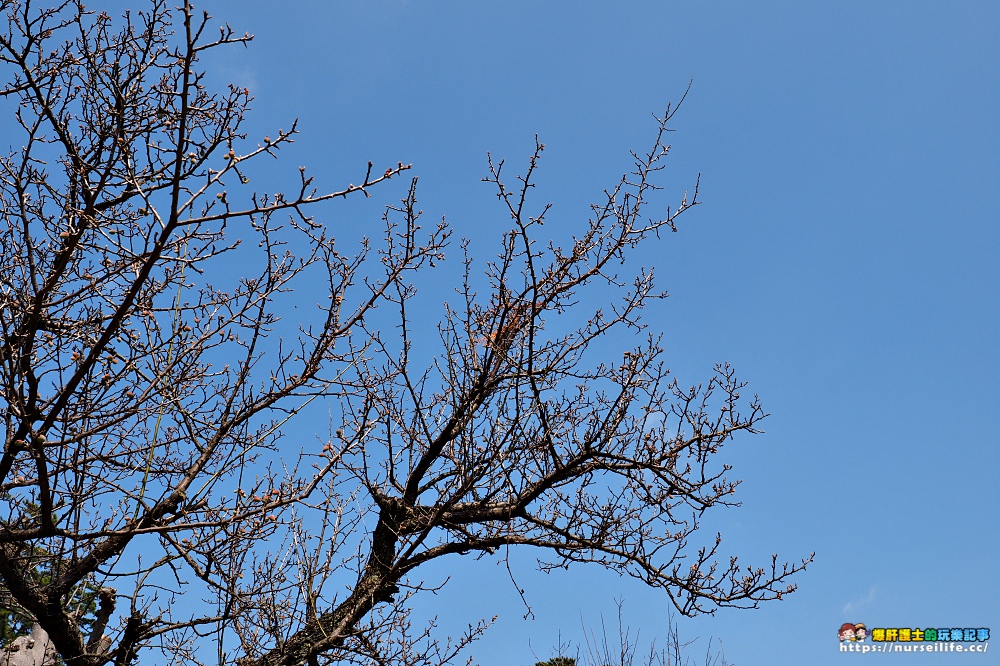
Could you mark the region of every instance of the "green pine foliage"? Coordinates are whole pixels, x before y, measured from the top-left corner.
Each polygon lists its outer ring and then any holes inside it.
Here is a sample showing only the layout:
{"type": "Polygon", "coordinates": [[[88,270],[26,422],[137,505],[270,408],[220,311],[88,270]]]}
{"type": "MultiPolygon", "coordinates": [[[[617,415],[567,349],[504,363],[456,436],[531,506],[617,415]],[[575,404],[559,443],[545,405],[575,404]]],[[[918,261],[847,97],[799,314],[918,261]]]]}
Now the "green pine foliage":
{"type": "MultiPolygon", "coordinates": [[[[0,647],[7,646],[15,639],[28,634],[35,623],[35,617],[15,601],[9,591],[0,583],[0,647]]],[[[88,580],[82,585],[77,587],[65,602],[67,610],[79,616],[81,626],[87,631],[91,629],[96,617],[99,587],[92,580],[88,580]]],[[[38,586],[44,588],[54,578],[52,570],[46,565],[53,560],[45,549],[37,546],[32,549],[31,556],[24,556],[23,560],[36,562],[34,581],[38,586]]]]}
{"type": "Polygon", "coordinates": [[[573,657],[557,656],[546,661],[536,662],[535,666],[576,666],[576,661],[573,657]]]}

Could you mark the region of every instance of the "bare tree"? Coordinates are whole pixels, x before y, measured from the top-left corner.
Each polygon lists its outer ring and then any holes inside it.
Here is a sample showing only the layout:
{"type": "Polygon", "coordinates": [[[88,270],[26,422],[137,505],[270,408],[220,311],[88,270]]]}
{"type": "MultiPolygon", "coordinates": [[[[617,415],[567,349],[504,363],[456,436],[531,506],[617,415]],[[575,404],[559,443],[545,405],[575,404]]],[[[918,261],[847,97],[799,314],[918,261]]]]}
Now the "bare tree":
{"type": "Polygon", "coordinates": [[[116,19],[71,0],[51,7],[6,0],[0,46],[4,75],[0,90],[10,151],[0,162],[2,283],[0,287],[0,391],[4,448],[0,463],[0,580],[15,607],[31,615],[67,665],[130,664],[143,652],[171,662],[259,665],[332,663],[435,664],[447,662],[488,626],[484,620],[453,639],[411,624],[407,601],[424,587],[413,572],[429,561],[468,554],[505,557],[511,547],[532,547],[543,568],[593,562],[663,589],[680,612],[691,615],[729,606],[751,607],[794,590],[788,578],[808,563],[745,567],[719,553],[720,536],[698,544],[699,517],[710,507],[730,504],[737,485],[717,454],[735,434],[756,432],[765,411],[726,364],[702,384],[687,389],[669,376],[658,341],[638,318],[642,307],[658,297],[650,270],[622,277],[623,264],[636,245],[653,241],[697,201],[697,188],[658,218],[644,217],[667,146],[668,107],[649,152],[634,155],[634,170],[600,197],[589,220],[561,244],[541,234],[547,207],[533,209],[528,197],[543,148],[539,143],[524,173],[508,185],[503,163],[490,160],[488,180],[511,223],[495,260],[474,268],[472,248],[463,240],[464,280],[439,315],[437,352],[417,352],[432,331],[413,317],[418,272],[442,259],[452,231],[442,223],[421,229],[413,180],[402,203],[386,208],[381,241],[333,244],[338,228],[322,219],[328,201],[363,194],[408,170],[408,164],[362,168],[357,182],[337,190],[319,190],[303,167],[289,193],[250,190],[253,166],[295,139],[295,125],[256,142],[241,130],[251,95],[244,87],[210,91],[199,63],[214,49],[250,42],[227,26],[213,34],[208,16],[158,0],[116,19]],[[312,403],[329,406],[330,434],[314,443],[289,437],[288,422],[312,403]],[[631,331],[636,347],[595,359],[594,341],[631,331]],[[294,312],[287,302],[296,287],[320,303],[294,312]],[[603,308],[584,311],[581,293],[610,294],[603,308]],[[99,590],[88,614],[77,605],[82,590],[99,590]]]}
{"type": "MultiPolygon", "coordinates": [[[[617,628],[610,637],[603,613],[600,620],[600,633],[592,626],[588,626],[581,617],[584,640],[574,648],[573,644],[560,638],[554,650],[556,655],[545,661],[537,662],[534,666],[692,666],[691,650],[696,640],[682,641],[676,619],[668,613],[664,636],[660,636],[662,642],[658,644],[656,638],[649,642],[646,652],[640,652],[639,632],[626,625],[623,616],[623,601],[617,600],[617,628]]],[[[713,646],[713,639],[709,639],[706,646],[703,661],[704,666],[731,666],[720,646],[713,646]]]]}

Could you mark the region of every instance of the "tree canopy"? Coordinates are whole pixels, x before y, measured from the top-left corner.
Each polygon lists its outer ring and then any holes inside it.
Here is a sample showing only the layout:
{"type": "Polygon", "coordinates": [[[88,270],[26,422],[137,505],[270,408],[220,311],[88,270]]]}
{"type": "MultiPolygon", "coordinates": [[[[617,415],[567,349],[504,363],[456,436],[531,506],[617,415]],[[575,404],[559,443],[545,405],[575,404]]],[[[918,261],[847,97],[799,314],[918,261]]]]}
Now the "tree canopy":
{"type": "Polygon", "coordinates": [[[711,507],[731,505],[738,485],[719,455],[734,436],[756,433],[765,410],[727,363],[691,387],[670,375],[658,335],[640,318],[644,307],[661,297],[650,269],[634,266],[629,257],[638,246],[658,242],[698,200],[697,179],[674,207],[652,214],[673,106],[657,119],[648,151],[633,154],[632,170],[596,198],[591,216],[564,238],[545,236],[546,207],[530,197],[545,145],[538,141],[520,176],[490,157],[485,178],[509,223],[489,252],[455,239],[448,224],[421,224],[414,178],[363,240],[324,219],[331,201],[371,196],[405,176],[409,164],[362,164],[356,182],[324,190],[303,166],[288,191],[262,191],[249,182],[255,163],[278,155],[298,135],[295,123],[258,140],[242,129],[252,92],[237,86],[212,91],[200,66],[206,53],[252,40],[227,26],[213,33],[207,14],[155,0],[115,18],[70,0],[48,8],[26,0],[2,3],[7,25],[0,35],[1,93],[11,146],[0,162],[0,248],[5,266],[0,283],[0,404],[4,447],[0,462],[0,579],[12,606],[37,621],[67,665],[131,664],[144,652],[161,652],[169,661],[263,666],[343,662],[446,663],[487,628],[488,619],[449,639],[411,624],[408,601],[427,588],[412,573],[430,561],[467,555],[504,558],[511,548],[531,549],[544,569],[586,564],[605,567],[661,589],[683,615],[757,605],[795,590],[789,578],[809,562],[747,566],[721,550],[722,535],[699,539],[699,517],[711,507]],[[463,279],[447,288],[433,329],[415,305],[417,285],[447,253],[458,255],[463,279]],[[291,422],[314,402],[329,406],[329,431],[314,443],[286,436],[291,422]],[[595,352],[595,340],[620,343],[615,356],[595,352]],[[430,332],[437,338],[430,357],[414,351],[430,332]],[[81,590],[89,590],[90,616],[78,609],[81,590]],[[611,294],[596,308],[583,295],[611,294]],[[290,309],[293,298],[313,306],[290,309]]]}

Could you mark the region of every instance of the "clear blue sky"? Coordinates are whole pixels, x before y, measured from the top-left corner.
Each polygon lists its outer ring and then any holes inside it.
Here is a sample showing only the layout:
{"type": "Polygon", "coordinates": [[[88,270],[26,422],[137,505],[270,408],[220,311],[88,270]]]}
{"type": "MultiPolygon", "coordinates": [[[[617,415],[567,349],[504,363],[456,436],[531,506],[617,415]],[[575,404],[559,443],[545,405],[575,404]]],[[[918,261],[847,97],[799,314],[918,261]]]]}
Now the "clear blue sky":
{"type": "MultiPolygon", "coordinates": [[[[586,206],[629,167],[628,149],[646,149],[654,128],[651,118],[695,82],[677,119],[666,182],[676,200],[701,171],[703,206],[689,213],[681,227],[640,259],[656,270],[672,297],[649,312],[647,322],[665,333],[672,369],[689,383],[708,377],[714,361],[730,361],[765,401],[767,433],[729,448],[744,505],[710,518],[731,551],[763,564],[773,551],[790,560],[818,552],[795,595],[755,611],[720,610],[714,617],[680,621],[682,636],[699,637],[694,657],[714,635],[737,664],[843,664],[835,633],[845,620],[886,627],[985,626],[1000,632],[1000,547],[997,512],[1000,261],[1000,5],[993,2],[409,2],[402,0],[343,2],[210,2],[211,13],[257,36],[250,50],[235,49],[215,62],[217,77],[250,87],[257,100],[248,130],[257,138],[300,118],[301,140],[282,164],[289,174],[303,163],[332,189],[355,180],[366,162],[413,162],[429,220],[445,214],[459,235],[488,240],[502,230],[504,217],[483,177],[487,150],[523,166],[537,134],[547,144],[536,202],[555,202],[550,221],[555,234],[585,223],[586,206]]],[[[665,597],[591,567],[548,576],[533,574],[528,556],[515,562],[536,617],[529,621],[505,570],[490,563],[455,566],[449,588],[429,600],[444,632],[459,633],[469,620],[501,614],[496,626],[471,652],[480,665],[529,664],[548,655],[558,636],[577,641],[580,621],[613,614],[615,597],[625,598],[627,620],[647,639],[663,634],[665,597]]],[[[350,208],[377,223],[379,207],[401,197],[403,181],[379,191],[369,208],[350,208]]],[[[922,655],[923,664],[989,663],[990,657],[922,655]]]]}

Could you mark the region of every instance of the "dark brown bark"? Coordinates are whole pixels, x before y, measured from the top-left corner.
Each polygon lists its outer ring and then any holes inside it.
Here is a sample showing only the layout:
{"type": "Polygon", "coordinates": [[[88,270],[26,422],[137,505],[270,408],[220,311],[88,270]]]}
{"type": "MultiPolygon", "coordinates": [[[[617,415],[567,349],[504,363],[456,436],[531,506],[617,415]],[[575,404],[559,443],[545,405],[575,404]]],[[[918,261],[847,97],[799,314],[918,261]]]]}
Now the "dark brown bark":
{"type": "Polygon", "coordinates": [[[298,135],[296,126],[255,141],[241,129],[252,93],[244,88],[209,91],[199,63],[205,52],[251,41],[228,28],[209,38],[209,17],[161,0],[151,0],[116,19],[69,1],[50,9],[27,2],[3,3],[7,29],[0,32],[0,94],[19,108],[7,123],[21,134],[0,165],[0,417],[4,442],[0,465],[0,584],[38,623],[67,665],[128,664],[159,651],[174,660],[266,666],[343,661],[401,664],[417,649],[431,663],[447,663],[490,623],[475,624],[448,645],[410,625],[407,601],[422,589],[412,574],[430,560],[472,553],[498,557],[509,547],[532,548],[546,568],[588,563],[610,568],[661,589],[680,612],[692,615],[728,606],[753,607],[794,590],[788,579],[809,562],[748,568],[720,551],[721,538],[699,541],[699,517],[713,506],[732,504],[738,481],[729,478],[723,450],[734,438],[755,433],[766,412],[725,363],[693,389],[682,388],[665,367],[663,350],[639,314],[659,298],[651,271],[627,263],[635,247],[654,242],[698,201],[697,183],[676,208],[649,220],[672,107],[658,120],[650,152],[634,155],[634,169],[598,198],[591,216],[562,240],[542,234],[547,208],[528,200],[544,147],[538,143],[524,174],[509,181],[502,163],[489,159],[486,181],[512,222],[496,248],[474,250],[463,241],[463,282],[432,319],[414,297],[449,245],[451,230],[443,223],[421,229],[414,178],[400,204],[384,209],[381,239],[314,220],[330,201],[371,194],[410,166],[361,164],[357,184],[321,192],[302,167],[294,191],[264,195],[253,189],[246,174],[256,159],[275,156],[298,135]],[[286,436],[282,428],[312,403],[330,409],[329,437],[318,445],[286,436]],[[289,291],[316,298],[289,321],[289,291]],[[433,334],[441,340],[432,358],[413,355],[433,334]],[[607,299],[587,311],[587,294],[607,299]],[[473,254],[496,258],[478,266],[473,254]]]}

